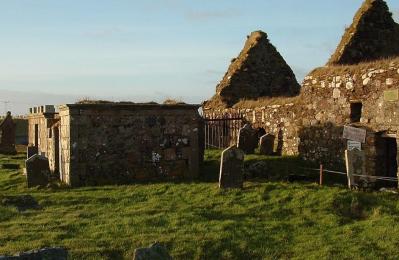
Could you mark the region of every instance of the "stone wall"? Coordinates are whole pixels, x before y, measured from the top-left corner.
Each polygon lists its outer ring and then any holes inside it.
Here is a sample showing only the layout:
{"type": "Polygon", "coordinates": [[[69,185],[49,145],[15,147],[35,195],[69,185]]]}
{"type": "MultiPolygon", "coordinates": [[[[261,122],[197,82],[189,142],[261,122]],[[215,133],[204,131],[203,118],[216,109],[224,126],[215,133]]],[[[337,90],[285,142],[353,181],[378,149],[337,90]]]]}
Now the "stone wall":
{"type": "Polygon", "coordinates": [[[58,114],[51,110],[52,112],[45,113],[37,108],[31,110],[31,112],[28,116],[28,135],[29,145],[38,147],[38,153],[49,158],[51,172],[55,172],[54,144],[52,127],[58,120],[58,114]],[[36,141],[36,128],[37,130],[37,144],[36,141]]]}
{"type": "MultiPolygon", "coordinates": [[[[363,145],[369,158],[374,158],[376,153],[374,145],[376,138],[376,134],[386,134],[399,137],[399,103],[396,95],[399,88],[399,58],[349,66],[333,66],[316,69],[307,76],[303,82],[301,92],[297,98],[285,99],[280,99],[277,104],[271,99],[237,103],[233,108],[227,109],[215,107],[204,107],[204,114],[221,115],[232,113],[240,113],[256,127],[262,127],[268,132],[277,136],[275,149],[282,149],[283,154],[292,155],[299,154],[305,159],[326,164],[337,169],[344,169],[344,151],[346,147],[346,140],[342,138],[343,129],[344,125],[351,125],[368,129],[367,143],[363,145]],[[362,103],[362,110],[360,122],[351,123],[351,103],[362,103]]],[[[374,165],[369,165],[370,171],[374,171],[374,165]]],[[[368,161],[372,164],[373,160],[368,161]]]]}
{"type": "Polygon", "coordinates": [[[60,106],[61,146],[61,175],[64,182],[72,186],[76,186],[127,183],[134,180],[173,179],[179,178],[192,179],[197,177],[199,173],[199,165],[203,157],[203,148],[200,137],[202,130],[202,121],[198,113],[198,107],[189,105],[176,105],[132,104],[128,105],[118,104],[77,104],[60,106]]]}
{"type": "Polygon", "coordinates": [[[266,33],[259,31],[255,31],[248,36],[243,49],[238,56],[232,60],[227,72],[216,88],[216,95],[207,103],[224,105],[226,107],[230,107],[241,99],[246,98],[250,99],[260,97],[294,96],[298,94],[300,87],[292,70],[277,50],[270,42],[266,33]]]}

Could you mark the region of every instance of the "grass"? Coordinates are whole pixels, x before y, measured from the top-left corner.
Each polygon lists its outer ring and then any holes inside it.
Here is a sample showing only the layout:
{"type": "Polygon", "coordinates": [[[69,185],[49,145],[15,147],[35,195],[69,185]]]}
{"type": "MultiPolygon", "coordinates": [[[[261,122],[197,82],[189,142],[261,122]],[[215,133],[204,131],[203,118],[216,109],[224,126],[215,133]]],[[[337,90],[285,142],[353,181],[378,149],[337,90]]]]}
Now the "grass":
{"type": "MultiPolygon", "coordinates": [[[[63,246],[69,250],[71,259],[131,259],[135,248],[149,245],[156,240],[163,243],[175,259],[383,259],[395,259],[399,254],[399,206],[398,195],[386,193],[373,193],[351,192],[342,186],[324,186],[302,183],[292,184],[276,181],[270,182],[263,178],[245,183],[244,190],[221,191],[217,187],[218,162],[221,151],[207,151],[203,180],[192,183],[153,183],[125,186],[90,187],[75,189],[27,189],[22,174],[15,170],[0,170],[0,196],[24,195],[29,194],[37,200],[41,208],[19,212],[16,207],[0,205],[0,254],[13,254],[21,251],[48,246],[63,246]]],[[[304,164],[298,158],[272,158],[251,155],[247,158],[246,168],[253,162],[265,161],[271,165],[268,172],[272,173],[280,170],[284,174],[289,174],[293,167],[304,164]]],[[[23,153],[15,157],[0,156],[0,163],[22,163],[23,153]]]]}

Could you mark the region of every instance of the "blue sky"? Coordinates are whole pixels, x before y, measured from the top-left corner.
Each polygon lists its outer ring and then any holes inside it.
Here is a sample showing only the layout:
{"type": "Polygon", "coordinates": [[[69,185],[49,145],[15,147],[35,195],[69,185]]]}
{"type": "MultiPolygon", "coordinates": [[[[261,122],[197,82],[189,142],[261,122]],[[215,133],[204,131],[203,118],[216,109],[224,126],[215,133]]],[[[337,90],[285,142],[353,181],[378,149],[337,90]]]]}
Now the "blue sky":
{"type": "MultiPolygon", "coordinates": [[[[227,69],[231,59],[239,54],[247,35],[253,30],[262,30],[268,33],[270,39],[293,69],[299,81],[314,67],[324,65],[338,43],[346,26],[350,25],[354,14],[361,4],[362,0],[255,0],[251,1],[237,0],[203,0],[199,1],[167,0],[139,1],[127,0],[0,0],[0,84],[0,100],[12,101],[7,107],[21,114],[31,105],[73,102],[82,97],[140,101],[161,101],[167,98],[177,98],[193,103],[198,103],[213,96],[216,85],[227,69]]],[[[399,10],[399,0],[388,0],[388,4],[397,17],[399,10]]]]}

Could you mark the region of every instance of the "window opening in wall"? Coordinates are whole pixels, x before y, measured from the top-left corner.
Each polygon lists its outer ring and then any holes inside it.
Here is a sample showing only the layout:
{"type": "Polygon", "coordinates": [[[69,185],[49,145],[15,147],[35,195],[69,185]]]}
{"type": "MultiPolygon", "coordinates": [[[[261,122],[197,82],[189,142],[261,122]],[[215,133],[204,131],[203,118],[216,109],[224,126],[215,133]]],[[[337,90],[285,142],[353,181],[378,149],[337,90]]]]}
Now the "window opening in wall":
{"type": "Polygon", "coordinates": [[[351,103],[351,107],[350,105],[351,111],[350,118],[352,123],[360,122],[360,120],[362,116],[362,108],[363,106],[361,102],[357,102],[355,103],[351,103]]]}

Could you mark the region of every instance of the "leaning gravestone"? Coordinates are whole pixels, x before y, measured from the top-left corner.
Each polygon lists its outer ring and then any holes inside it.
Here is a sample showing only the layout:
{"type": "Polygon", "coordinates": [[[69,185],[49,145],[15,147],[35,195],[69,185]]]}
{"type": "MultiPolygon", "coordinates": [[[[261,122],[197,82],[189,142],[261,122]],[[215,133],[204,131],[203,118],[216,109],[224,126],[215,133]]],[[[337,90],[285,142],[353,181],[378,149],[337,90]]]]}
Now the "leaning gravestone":
{"type": "Polygon", "coordinates": [[[350,151],[348,150],[345,151],[346,164],[347,172],[348,184],[349,188],[356,186],[355,180],[355,176],[357,180],[358,178],[359,177],[353,175],[366,175],[366,169],[365,164],[366,160],[365,153],[366,152],[355,149],[350,151]]]}
{"type": "Polygon", "coordinates": [[[27,182],[28,188],[38,186],[47,186],[49,179],[50,174],[49,163],[48,159],[46,157],[36,154],[31,157],[27,160],[26,161],[26,166],[27,182]]]}
{"type": "Polygon", "coordinates": [[[240,129],[238,139],[238,148],[242,150],[246,154],[253,154],[258,144],[258,138],[257,134],[258,134],[256,130],[252,128],[251,124],[247,124],[242,128],[240,129]]]}
{"type": "Polygon", "coordinates": [[[231,146],[231,147],[223,151],[221,158],[220,172],[219,179],[219,188],[227,189],[232,188],[243,188],[243,172],[244,152],[240,149],[235,146],[231,146]]]}
{"type": "Polygon", "coordinates": [[[266,134],[261,137],[259,142],[260,154],[265,155],[273,155],[274,151],[274,148],[275,136],[270,134],[266,134]]]}

